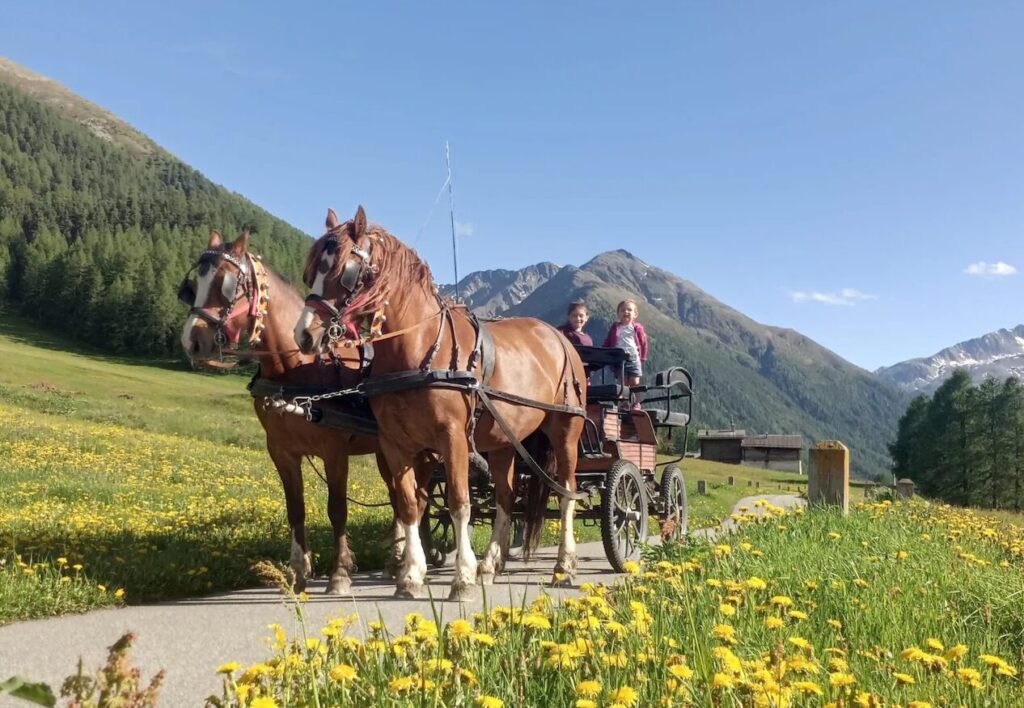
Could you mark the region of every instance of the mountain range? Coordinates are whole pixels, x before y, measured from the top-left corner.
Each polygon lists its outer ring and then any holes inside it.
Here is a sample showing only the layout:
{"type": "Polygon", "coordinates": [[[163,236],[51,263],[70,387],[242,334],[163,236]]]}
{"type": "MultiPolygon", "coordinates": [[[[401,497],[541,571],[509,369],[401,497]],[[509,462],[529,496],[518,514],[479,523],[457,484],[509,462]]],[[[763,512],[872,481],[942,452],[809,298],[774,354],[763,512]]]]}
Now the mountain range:
{"type": "MultiPolygon", "coordinates": [[[[808,443],[818,439],[840,439],[851,448],[853,470],[868,477],[889,468],[886,449],[907,399],[896,387],[847,361],[797,331],[761,324],[714,298],[692,282],[654,266],[623,250],[602,253],[579,267],[541,263],[516,271],[500,270],[475,272],[460,280],[458,291],[469,307],[482,316],[535,316],[554,324],[564,322],[566,305],[579,298],[586,301],[592,316],[586,329],[599,344],[613,319],[617,303],[626,297],[639,299],[640,321],[646,326],[651,344],[647,373],[682,364],[694,374],[698,396],[697,423],[701,429],[734,426],[759,432],[803,434],[808,443]]],[[[451,285],[444,287],[446,293],[455,292],[451,285]]]]}
{"type": "Polygon", "coordinates": [[[1024,379],[1024,325],[1018,325],[1012,329],[1002,329],[948,347],[929,357],[916,358],[876,370],[876,375],[908,392],[932,394],[957,368],[965,368],[977,384],[989,376],[1002,380],[1013,375],[1024,379]]]}

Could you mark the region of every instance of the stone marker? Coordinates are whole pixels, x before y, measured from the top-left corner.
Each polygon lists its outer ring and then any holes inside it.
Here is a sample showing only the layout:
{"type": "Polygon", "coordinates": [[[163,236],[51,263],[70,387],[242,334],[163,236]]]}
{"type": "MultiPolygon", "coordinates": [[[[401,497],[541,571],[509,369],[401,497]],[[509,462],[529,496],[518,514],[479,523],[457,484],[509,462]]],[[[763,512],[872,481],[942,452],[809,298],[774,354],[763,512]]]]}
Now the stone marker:
{"type": "Polygon", "coordinates": [[[733,476],[728,476],[728,484],[731,486],[735,486],[735,477],[733,476]]]}
{"type": "Polygon", "coordinates": [[[896,488],[898,496],[903,499],[908,499],[913,497],[915,490],[915,483],[910,478],[904,478],[897,481],[896,488]]]}
{"type": "Polygon", "coordinates": [[[701,495],[707,495],[707,484],[705,480],[697,480],[697,493],[701,495]]]}
{"type": "Polygon", "coordinates": [[[839,441],[824,440],[816,442],[809,452],[808,503],[812,505],[827,505],[840,507],[844,515],[848,513],[849,503],[849,476],[850,460],[849,449],[839,441]]]}

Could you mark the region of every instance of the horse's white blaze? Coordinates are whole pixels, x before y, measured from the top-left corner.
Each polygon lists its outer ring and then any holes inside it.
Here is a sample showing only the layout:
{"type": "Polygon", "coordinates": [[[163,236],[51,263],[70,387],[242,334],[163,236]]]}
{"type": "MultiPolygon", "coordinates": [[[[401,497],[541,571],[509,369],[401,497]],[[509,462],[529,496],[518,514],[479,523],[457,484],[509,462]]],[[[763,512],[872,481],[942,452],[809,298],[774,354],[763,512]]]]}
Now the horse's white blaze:
{"type": "MultiPolygon", "coordinates": [[[[302,345],[303,335],[309,331],[312,325],[315,312],[311,306],[305,306],[302,311],[296,324],[293,334],[296,344],[302,345]]],[[[322,297],[324,289],[324,284],[326,276],[326,272],[318,272],[315,279],[311,287],[310,293],[322,297]]],[[[324,270],[329,271],[333,265],[335,257],[326,253],[320,258],[326,267],[324,270]]]]}
{"type": "Polygon", "coordinates": [[[451,511],[452,520],[455,527],[456,543],[456,576],[453,581],[453,585],[475,584],[476,578],[476,559],[471,546],[470,531],[471,506],[468,501],[460,507],[451,511]]]}
{"type": "Polygon", "coordinates": [[[510,518],[502,508],[497,508],[492,531],[492,535],[485,553],[484,559],[481,563],[481,571],[487,573],[495,573],[502,565],[505,553],[507,553],[510,522],[510,518]]]}
{"type": "Polygon", "coordinates": [[[558,562],[560,566],[564,567],[564,563],[570,560],[575,561],[576,553],[576,544],[574,536],[574,526],[573,522],[574,516],[575,500],[562,497],[560,501],[561,536],[558,554],[558,562]]]}
{"type": "Polygon", "coordinates": [[[398,575],[400,585],[419,587],[425,582],[426,572],[426,560],[419,534],[419,524],[401,524],[405,535],[405,550],[403,556],[401,568],[398,575]]]}
{"type": "MultiPolygon", "coordinates": [[[[195,299],[192,305],[194,307],[200,307],[205,306],[215,273],[213,268],[209,268],[206,274],[197,278],[197,290],[195,299]]],[[[192,331],[199,318],[195,315],[190,315],[186,321],[181,334],[181,342],[184,350],[187,354],[191,352],[192,339],[192,331]]]]}

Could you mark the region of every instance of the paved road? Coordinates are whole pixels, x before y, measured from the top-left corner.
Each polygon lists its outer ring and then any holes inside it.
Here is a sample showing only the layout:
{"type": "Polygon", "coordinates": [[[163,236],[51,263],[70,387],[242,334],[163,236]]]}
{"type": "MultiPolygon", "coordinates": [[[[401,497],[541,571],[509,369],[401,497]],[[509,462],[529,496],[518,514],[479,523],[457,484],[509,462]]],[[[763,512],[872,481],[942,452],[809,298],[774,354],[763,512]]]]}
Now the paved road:
{"type": "MultiPolygon", "coordinates": [[[[87,668],[101,666],[108,647],[129,629],[138,636],[132,655],[145,680],[162,667],[168,670],[160,704],[171,707],[201,705],[207,695],[219,691],[220,683],[214,672],[218,664],[231,660],[250,664],[265,658],[270,652],[262,638],[270,635],[266,625],[279,622],[293,637],[297,631],[293,613],[283,605],[279,590],[267,588],[255,588],[181,601],[98,610],[84,614],[22,622],[0,627],[0,681],[14,674],[49,683],[56,691],[64,677],[73,672],[81,655],[87,668]]],[[[325,581],[311,582],[306,607],[307,625],[315,634],[331,617],[358,612],[364,623],[381,617],[393,631],[401,628],[406,614],[415,610],[431,617],[430,600],[394,600],[394,582],[377,572],[357,574],[351,597],[324,596],[325,581]]],[[[559,598],[576,592],[576,588],[554,589],[544,587],[554,565],[556,548],[542,549],[531,562],[511,561],[508,569],[485,594],[489,605],[523,603],[544,590],[559,598]]],[[[436,594],[434,609],[445,622],[481,609],[485,598],[460,604],[446,601],[450,570],[431,571],[429,588],[436,594]]],[[[579,544],[580,568],[577,582],[612,583],[617,575],[611,572],[600,542],[579,544]]],[[[763,495],[741,499],[736,508],[746,505],[754,512],[753,501],[763,498],[778,506],[793,507],[804,501],[792,495],[763,495]]],[[[693,534],[713,539],[731,528],[699,530],[693,534]]],[[[28,705],[0,695],[0,707],[28,705]]]]}

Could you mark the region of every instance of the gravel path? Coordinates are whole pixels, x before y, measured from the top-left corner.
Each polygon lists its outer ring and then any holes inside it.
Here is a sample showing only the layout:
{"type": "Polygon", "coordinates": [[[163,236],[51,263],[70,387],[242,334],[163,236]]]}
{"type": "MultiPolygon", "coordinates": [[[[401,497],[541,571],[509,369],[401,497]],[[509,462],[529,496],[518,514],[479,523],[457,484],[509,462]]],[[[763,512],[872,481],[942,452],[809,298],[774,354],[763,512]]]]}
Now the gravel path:
{"type": "MultiPolygon", "coordinates": [[[[92,611],[84,614],[21,622],[0,627],[0,682],[13,674],[48,683],[57,691],[63,678],[74,671],[80,656],[92,670],[101,666],[108,647],[129,629],[138,636],[132,655],[146,680],[161,667],[168,671],[160,702],[165,706],[201,706],[208,695],[219,691],[220,681],[214,672],[219,664],[231,659],[250,664],[265,658],[270,652],[262,638],[269,635],[268,624],[279,623],[293,636],[297,630],[293,612],[284,606],[279,591],[268,588],[255,588],[186,600],[92,611]]],[[[397,600],[392,597],[394,583],[377,572],[357,574],[351,597],[324,596],[325,580],[311,582],[306,607],[307,626],[316,631],[331,617],[358,612],[364,622],[382,618],[391,629],[401,628],[406,614],[415,610],[431,617],[431,600],[397,600]]],[[[486,591],[487,604],[518,604],[545,591],[558,598],[575,593],[576,588],[554,589],[544,587],[554,565],[556,548],[545,548],[531,562],[511,561],[508,570],[486,591]]],[[[484,599],[460,604],[446,600],[450,569],[431,570],[429,587],[436,595],[432,608],[445,622],[481,609],[484,599]]],[[[580,567],[577,582],[612,583],[617,575],[611,572],[600,542],[579,544],[580,567]]],[[[752,504],[760,498],[785,508],[803,505],[804,499],[790,495],[762,495],[741,499],[736,506],[759,512],[752,504]]],[[[727,521],[722,528],[697,530],[691,534],[713,540],[735,529],[735,522],[727,521]]],[[[0,695],[0,707],[29,705],[0,695]]]]}

